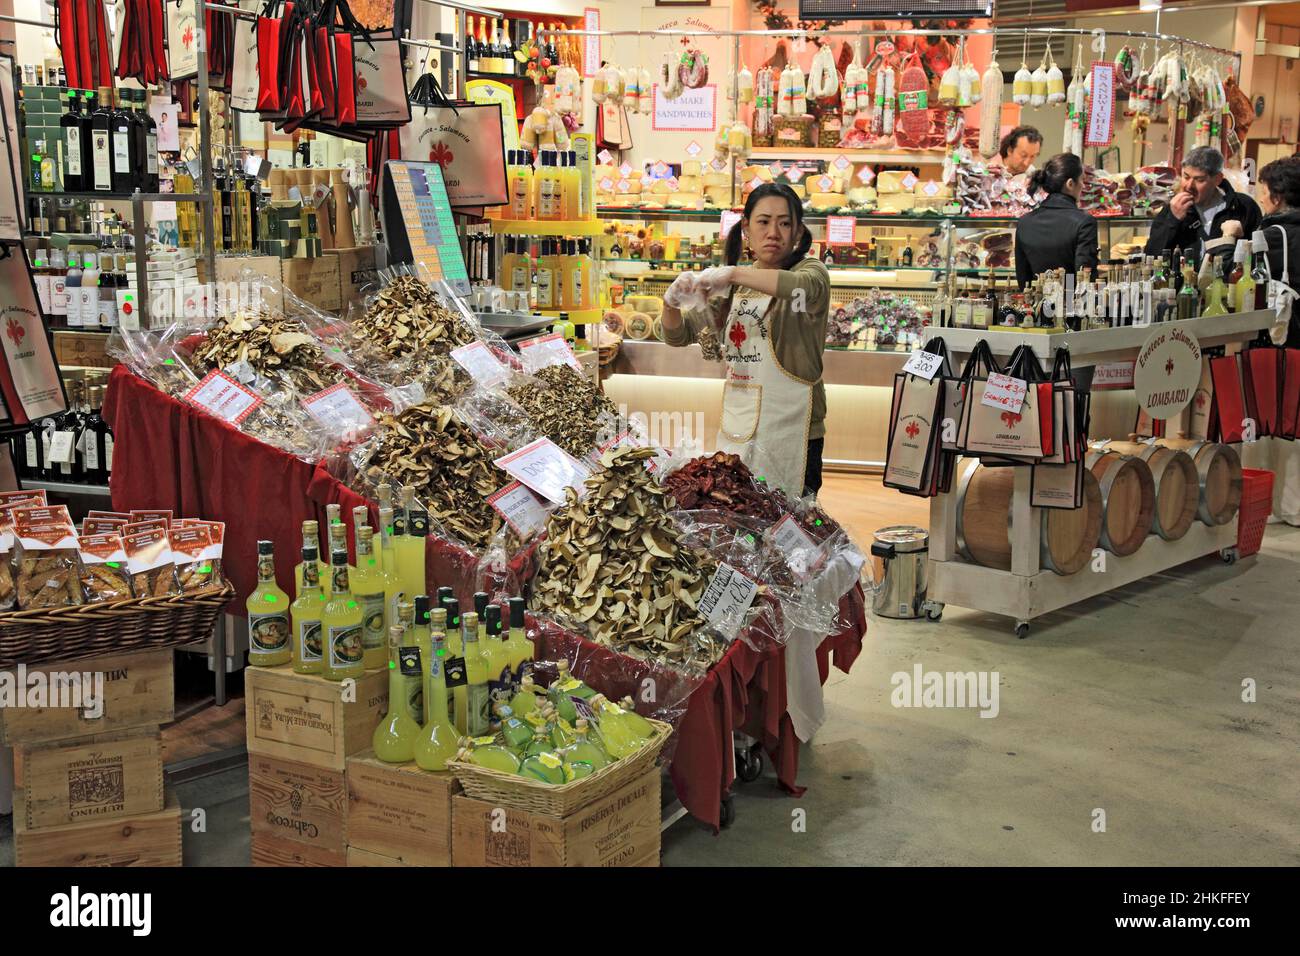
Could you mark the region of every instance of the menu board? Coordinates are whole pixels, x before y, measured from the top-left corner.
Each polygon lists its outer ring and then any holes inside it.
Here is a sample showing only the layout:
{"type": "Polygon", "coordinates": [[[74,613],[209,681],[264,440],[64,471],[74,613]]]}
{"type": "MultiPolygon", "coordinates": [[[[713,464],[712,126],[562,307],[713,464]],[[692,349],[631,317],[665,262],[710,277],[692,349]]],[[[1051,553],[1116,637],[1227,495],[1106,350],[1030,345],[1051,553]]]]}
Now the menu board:
{"type": "Polygon", "coordinates": [[[383,221],[386,231],[391,261],[413,263],[425,269],[424,277],[429,281],[444,280],[457,294],[468,295],[470,283],[439,164],[392,160],[386,163],[383,185],[383,221]]]}

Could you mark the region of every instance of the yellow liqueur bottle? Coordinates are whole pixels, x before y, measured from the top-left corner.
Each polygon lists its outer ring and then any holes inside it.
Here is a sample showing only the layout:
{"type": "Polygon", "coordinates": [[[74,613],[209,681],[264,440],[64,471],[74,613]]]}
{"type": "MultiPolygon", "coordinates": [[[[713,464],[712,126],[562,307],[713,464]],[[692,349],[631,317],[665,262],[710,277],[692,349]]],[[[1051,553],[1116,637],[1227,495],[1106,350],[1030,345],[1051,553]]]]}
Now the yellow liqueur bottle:
{"type": "MultiPolygon", "coordinates": [[[[398,620],[397,608],[403,594],[395,572],[395,562],[396,556],[393,531],[394,513],[392,506],[381,506],[378,510],[380,524],[378,531],[377,553],[384,584],[386,606],[390,621],[398,620]]],[[[407,595],[404,600],[412,601],[415,595],[407,595]]]]}
{"type": "Polygon", "coordinates": [[[420,660],[420,667],[412,674],[405,671],[404,698],[414,720],[423,727],[424,721],[423,707],[425,672],[430,651],[429,634],[427,617],[423,626],[418,624],[415,602],[399,601],[397,615],[398,625],[403,629],[403,652],[413,647],[420,660]]]}
{"type": "Polygon", "coordinates": [[[353,594],[362,609],[364,658],[366,669],[372,670],[382,668],[388,657],[385,638],[387,632],[385,598],[382,576],[373,549],[373,530],[368,524],[356,523],[356,571],[350,582],[353,594]]]}
{"type": "Polygon", "coordinates": [[[293,627],[293,647],[292,662],[294,671],[302,674],[321,673],[321,617],[326,599],[321,584],[316,544],[312,544],[302,548],[303,562],[298,566],[303,575],[299,583],[297,596],[291,607],[291,616],[293,627]]]}
{"type": "Polygon", "coordinates": [[[288,662],[291,658],[290,635],[290,606],[288,596],[276,583],[272,541],[259,540],[257,544],[258,583],[246,601],[249,631],[249,664],[257,666],[274,666],[288,662]]]}
{"type": "MultiPolygon", "coordinates": [[[[420,620],[424,620],[423,631],[420,639],[431,648],[435,644],[440,644],[446,652],[447,646],[447,620],[445,608],[428,609],[428,596],[421,596],[417,601],[417,627],[420,620]]],[[[444,715],[448,724],[454,724],[454,709],[450,693],[443,694],[447,701],[444,715]]],[[[424,672],[423,701],[431,700],[430,673],[427,667],[424,672]]],[[[445,687],[448,652],[444,654],[443,664],[441,668],[445,687]]],[[[427,711],[425,718],[427,723],[428,717],[427,711]]]]}
{"type": "Polygon", "coordinates": [[[399,501],[405,517],[402,535],[394,538],[395,557],[394,566],[398,589],[411,599],[415,596],[428,593],[425,576],[426,539],[428,534],[428,512],[415,504],[413,489],[404,486],[399,493],[399,501]]]}
{"type": "Polygon", "coordinates": [[[492,737],[473,740],[463,737],[460,741],[461,749],[455,756],[456,760],[470,763],[487,768],[509,773],[518,773],[520,768],[520,759],[507,748],[496,743],[492,737]]]}
{"type": "MultiPolygon", "coordinates": [[[[302,523],[302,546],[305,550],[309,546],[319,554],[320,543],[318,522],[314,520],[307,520],[302,523]]],[[[300,592],[303,586],[303,563],[299,563],[295,568],[295,579],[296,593],[300,592]]],[[[317,560],[317,577],[318,581],[326,577],[328,572],[328,565],[322,560],[317,560]]]]}
{"type": "Polygon", "coordinates": [[[557,678],[548,689],[548,696],[558,715],[571,724],[577,719],[578,714],[572,699],[590,700],[597,693],[587,685],[570,674],[568,660],[562,659],[557,662],[557,678]]]}
{"type": "Polygon", "coordinates": [[[522,721],[514,715],[508,704],[499,703],[493,708],[500,724],[500,732],[508,747],[518,752],[522,752],[533,738],[533,732],[531,726],[522,721]]]}
{"type": "Polygon", "coordinates": [[[503,637],[501,606],[493,604],[486,606],[486,620],[485,637],[482,649],[488,663],[489,687],[489,697],[493,704],[500,703],[508,704],[514,693],[506,646],[503,637]]]}
{"type": "Polygon", "coordinates": [[[467,680],[464,712],[457,708],[458,728],[464,719],[464,733],[471,738],[479,737],[489,733],[488,665],[480,647],[478,627],[478,614],[468,611],[462,617],[462,639],[464,646],[465,670],[467,680]]]}
{"type": "Polygon", "coordinates": [[[409,658],[402,651],[403,631],[399,624],[390,628],[388,643],[389,661],[389,700],[387,714],[376,727],[372,737],[372,746],[377,758],[387,763],[407,763],[415,757],[415,746],[421,735],[421,727],[410,714],[405,695],[406,671],[413,666],[417,675],[420,668],[418,653],[410,653],[409,658]]]}
{"type": "Polygon", "coordinates": [[[517,690],[521,684],[525,671],[525,665],[532,661],[534,650],[532,642],[525,635],[525,613],[526,601],[521,597],[512,597],[509,601],[509,629],[505,644],[507,660],[512,672],[511,681],[513,688],[517,690]]]}
{"type": "Polygon", "coordinates": [[[630,718],[625,710],[609,701],[603,695],[597,694],[589,702],[595,714],[604,748],[611,757],[618,759],[625,757],[639,749],[645,742],[647,738],[630,718]]]}
{"type": "Polygon", "coordinates": [[[538,694],[531,676],[526,675],[522,678],[519,689],[512,699],[510,705],[514,714],[523,720],[529,715],[537,712],[541,703],[545,698],[538,694]]]}
{"type": "Polygon", "coordinates": [[[351,593],[346,549],[333,551],[331,558],[331,595],[322,613],[322,632],[324,640],[321,675],[330,680],[340,681],[346,678],[361,678],[364,674],[364,651],[362,637],[362,608],[351,593]]]}
{"type": "Polygon", "coordinates": [[[457,756],[461,741],[455,729],[447,719],[447,691],[443,669],[446,652],[439,634],[433,633],[432,638],[431,652],[426,670],[428,675],[427,688],[429,705],[426,709],[430,716],[416,742],[414,758],[418,766],[427,771],[442,771],[446,769],[447,762],[457,756]]]}
{"type": "Polygon", "coordinates": [[[465,713],[467,708],[467,692],[463,642],[461,636],[461,618],[458,601],[452,597],[445,603],[446,619],[446,644],[448,653],[444,669],[447,685],[451,694],[453,703],[451,714],[451,722],[459,729],[462,724],[461,715],[465,713]]]}
{"type": "Polygon", "coordinates": [[[589,739],[589,726],[586,718],[578,718],[575,727],[575,741],[562,749],[562,755],[569,764],[584,762],[590,764],[593,770],[600,770],[611,762],[609,757],[602,748],[589,739]]]}

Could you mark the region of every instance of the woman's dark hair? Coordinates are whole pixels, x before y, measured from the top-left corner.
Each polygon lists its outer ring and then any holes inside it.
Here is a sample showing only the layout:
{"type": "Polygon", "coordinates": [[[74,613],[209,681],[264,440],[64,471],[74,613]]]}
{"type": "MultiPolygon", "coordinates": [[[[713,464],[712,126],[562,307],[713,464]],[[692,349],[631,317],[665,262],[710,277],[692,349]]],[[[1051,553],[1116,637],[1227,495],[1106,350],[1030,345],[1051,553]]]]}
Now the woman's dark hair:
{"type": "Polygon", "coordinates": [[[1072,179],[1081,181],[1083,174],[1083,165],[1080,158],[1070,153],[1063,153],[1055,155],[1040,169],[1034,172],[1028,182],[1028,191],[1031,196],[1041,189],[1050,195],[1062,192],[1067,182],[1072,179]]]}
{"type": "Polygon", "coordinates": [[[1273,161],[1263,167],[1259,174],[1259,181],[1286,207],[1292,209],[1300,209],[1300,157],[1293,156],[1273,161]]]}
{"type": "MultiPolygon", "coordinates": [[[[779,197],[787,200],[796,236],[794,248],[781,267],[788,270],[804,258],[811,247],[812,240],[810,232],[803,224],[803,209],[801,200],[787,184],[763,183],[749,194],[742,213],[743,220],[749,220],[759,201],[769,197],[779,197]]],[[[743,242],[741,224],[737,224],[729,231],[724,248],[724,262],[728,265],[736,265],[739,260],[743,242]]]]}

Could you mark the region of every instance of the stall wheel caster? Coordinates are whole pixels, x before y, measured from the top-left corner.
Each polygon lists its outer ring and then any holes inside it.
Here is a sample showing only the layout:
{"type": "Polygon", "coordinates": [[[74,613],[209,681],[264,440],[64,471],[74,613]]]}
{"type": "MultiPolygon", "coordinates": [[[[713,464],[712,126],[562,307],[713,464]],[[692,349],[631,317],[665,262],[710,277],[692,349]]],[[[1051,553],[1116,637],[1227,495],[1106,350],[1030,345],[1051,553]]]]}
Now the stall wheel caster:
{"type": "Polygon", "coordinates": [[[720,828],[727,829],[734,823],[735,819],[734,799],[732,795],[728,795],[722,799],[720,806],[720,828]]]}
{"type": "Polygon", "coordinates": [[[1019,621],[1015,627],[1015,634],[1018,639],[1023,639],[1027,638],[1029,631],[1029,622],[1025,621],[1019,621]]]}
{"type": "Polygon", "coordinates": [[[935,603],[927,602],[924,609],[926,619],[933,622],[940,621],[944,611],[945,605],[941,603],[935,603]]]}
{"type": "Polygon", "coordinates": [[[1230,565],[1235,564],[1238,560],[1240,555],[1237,547],[1233,547],[1225,548],[1220,551],[1220,556],[1224,563],[1230,565]]]}
{"type": "Polygon", "coordinates": [[[761,746],[757,744],[749,748],[736,751],[736,769],[738,778],[745,783],[750,783],[758,779],[762,775],[763,762],[761,746]]]}

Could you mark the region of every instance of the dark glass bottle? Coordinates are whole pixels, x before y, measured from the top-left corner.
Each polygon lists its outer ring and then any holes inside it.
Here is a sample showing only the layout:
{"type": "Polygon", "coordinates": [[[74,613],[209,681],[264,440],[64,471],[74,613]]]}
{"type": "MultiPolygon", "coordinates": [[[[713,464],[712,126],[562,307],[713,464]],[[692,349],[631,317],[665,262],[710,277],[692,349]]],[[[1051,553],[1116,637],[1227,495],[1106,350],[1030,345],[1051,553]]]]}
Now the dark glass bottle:
{"type": "Polygon", "coordinates": [[[134,191],[138,182],[137,171],[138,146],[135,140],[136,128],[133,123],[129,112],[118,105],[110,108],[110,116],[112,160],[112,191],[122,194],[128,194],[134,191]]]}
{"type": "Polygon", "coordinates": [[[89,408],[85,416],[83,454],[85,479],[89,484],[102,485],[107,483],[108,473],[105,467],[106,455],[105,441],[111,435],[108,423],[102,418],[102,403],[105,390],[102,386],[90,389],[89,408]]]}
{"type": "Polygon", "coordinates": [[[156,194],[159,190],[159,165],[157,124],[149,110],[149,92],[141,90],[136,95],[137,107],[144,131],[143,148],[143,191],[156,194]]]}
{"type": "Polygon", "coordinates": [[[67,192],[79,192],[84,190],[83,155],[81,136],[82,130],[80,102],[76,92],[72,90],[67,97],[68,112],[64,113],[60,121],[64,148],[63,190],[67,192]]]}

